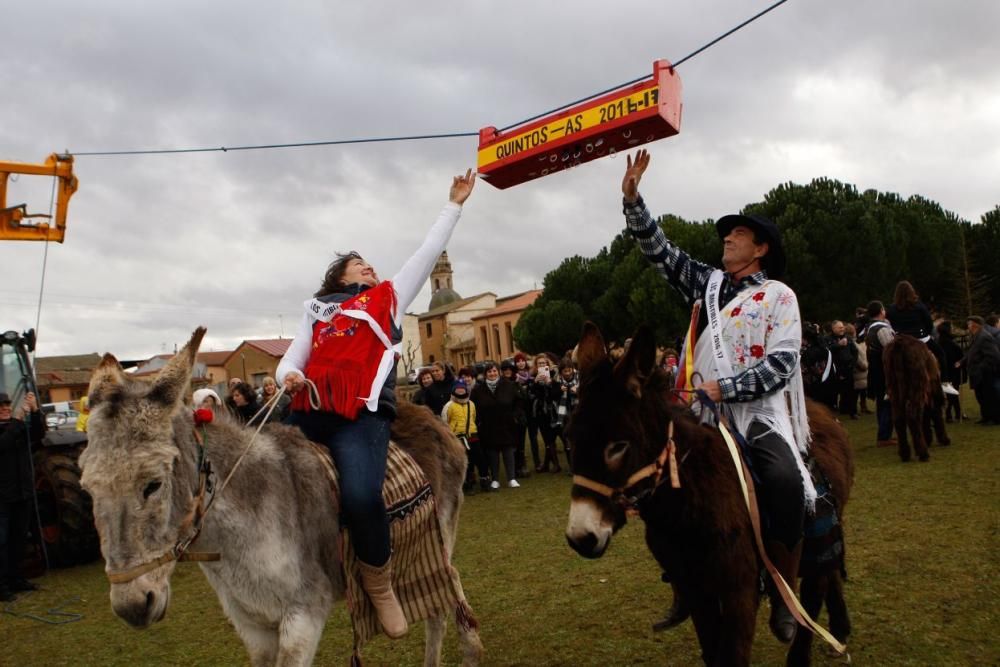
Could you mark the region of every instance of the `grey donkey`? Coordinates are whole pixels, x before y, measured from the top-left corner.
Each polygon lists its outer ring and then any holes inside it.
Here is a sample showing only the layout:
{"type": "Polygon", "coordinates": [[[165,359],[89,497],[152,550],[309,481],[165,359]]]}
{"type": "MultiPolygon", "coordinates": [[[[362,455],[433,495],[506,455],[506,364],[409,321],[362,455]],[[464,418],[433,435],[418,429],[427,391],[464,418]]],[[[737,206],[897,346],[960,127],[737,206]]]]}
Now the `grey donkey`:
{"type": "MultiPolygon", "coordinates": [[[[219,561],[199,564],[246,647],[253,665],[311,665],[331,606],[345,591],[338,541],[338,513],[318,449],[292,427],[268,426],[261,432],[227,486],[221,491],[201,524],[201,533],[191,550],[221,553],[219,561]]],[[[112,354],[105,355],[90,382],[89,444],[80,459],[83,485],[93,498],[94,513],[111,587],[110,595],[113,612],[133,626],[143,628],[162,619],[170,602],[170,578],[176,564],[171,554],[178,541],[190,532],[194,515],[199,511],[199,451],[192,411],[185,401],[195,356],[206,329],[199,327],[185,347],[151,381],[128,377],[112,354]]],[[[453,554],[462,495],[466,454],[443,426],[428,422],[419,429],[423,436],[404,446],[424,470],[432,486],[447,553],[453,554]]],[[[254,432],[221,416],[204,428],[203,450],[215,473],[215,484],[226,478],[254,432]]],[[[426,622],[425,665],[438,665],[446,620],[444,614],[426,622]]],[[[476,629],[458,624],[464,665],[477,665],[483,648],[476,629]]]]}

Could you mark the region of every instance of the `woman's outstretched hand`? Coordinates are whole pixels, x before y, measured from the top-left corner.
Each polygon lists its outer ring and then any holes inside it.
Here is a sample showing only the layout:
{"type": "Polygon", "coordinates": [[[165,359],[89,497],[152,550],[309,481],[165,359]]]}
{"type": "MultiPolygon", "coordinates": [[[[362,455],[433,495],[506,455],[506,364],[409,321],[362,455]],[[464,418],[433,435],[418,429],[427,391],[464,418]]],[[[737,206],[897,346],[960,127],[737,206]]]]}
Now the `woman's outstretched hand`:
{"type": "Polygon", "coordinates": [[[450,189],[449,200],[454,203],[461,205],[468,199],[473,189],[477,175],[469,168],[464,176],[460,175],[454,177],[453,182],[450,189]]]}
{"type": "Polygon", "coordinates": [[[641,149],[637,151],[634,161],[631,156],[627,156],[627,168],[622,183],[622,190],[625,200],[631,203],[638,199],[638,187],[643,174],[648,166],[650,161],[650,156],[647,150],[641,149]]]}

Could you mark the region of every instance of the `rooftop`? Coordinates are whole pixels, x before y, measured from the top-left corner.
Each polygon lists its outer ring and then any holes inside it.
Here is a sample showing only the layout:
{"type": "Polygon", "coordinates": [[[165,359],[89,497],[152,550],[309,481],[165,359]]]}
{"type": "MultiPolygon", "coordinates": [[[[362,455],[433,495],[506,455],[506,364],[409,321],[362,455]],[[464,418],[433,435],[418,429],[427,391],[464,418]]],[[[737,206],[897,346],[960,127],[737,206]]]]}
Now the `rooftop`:
{"type": "Polygon", "coordinates": [[[498,299],[498,304],[496,308],[476,316],[471,319],[476,320],[489,318],[522,311],[532,304],[542,294],[542,290],[531,290],[526,292],[506,297],[502,300],[498,299]]]}

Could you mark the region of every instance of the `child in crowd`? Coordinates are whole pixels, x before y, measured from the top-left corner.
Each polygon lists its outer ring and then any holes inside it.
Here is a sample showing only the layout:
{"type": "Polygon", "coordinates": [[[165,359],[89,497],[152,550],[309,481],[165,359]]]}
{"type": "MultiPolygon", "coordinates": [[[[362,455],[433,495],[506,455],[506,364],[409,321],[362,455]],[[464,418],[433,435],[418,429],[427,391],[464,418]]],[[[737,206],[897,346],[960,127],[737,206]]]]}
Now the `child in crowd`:
{"type": "Polygon", "coordinates": [[[476,493],[476,468],[479,472],[480,483],[488,483],[488,471],[479,441],[476,422],[477,417],[475,404],[469,399],[469,390],[466,382],[460,379],[454,383],[450,400],[443,409],[442,416],[451,430],[464,445],[467,455],[467,471],[463,491],[469,495],[476,493]]]}

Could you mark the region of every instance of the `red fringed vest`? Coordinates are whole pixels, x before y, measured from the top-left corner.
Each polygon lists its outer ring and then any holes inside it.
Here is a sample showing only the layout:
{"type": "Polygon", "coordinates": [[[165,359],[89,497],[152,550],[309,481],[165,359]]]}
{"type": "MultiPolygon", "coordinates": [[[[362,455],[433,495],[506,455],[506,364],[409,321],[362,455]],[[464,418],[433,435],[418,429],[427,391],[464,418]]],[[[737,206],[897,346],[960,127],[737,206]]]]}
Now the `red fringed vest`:
{"type": "MultiPolygon", "coordinates": [[[[371,398],[376,399],[387,376],[391,371],[395,353],[389,337],[396,305],[395,293],[391,281],[385,281],[340,304],[339,311],[327,322],[318,319],[313,325],[311,354],[304,370],[306,378],[316,384],[319,396],[320,410],[333,412],[349,419],[355,419],[371,398]]],[[[295,394],[291,404],[292,410],[311,411],[308,389],[295,394]]]]}

